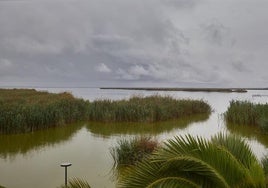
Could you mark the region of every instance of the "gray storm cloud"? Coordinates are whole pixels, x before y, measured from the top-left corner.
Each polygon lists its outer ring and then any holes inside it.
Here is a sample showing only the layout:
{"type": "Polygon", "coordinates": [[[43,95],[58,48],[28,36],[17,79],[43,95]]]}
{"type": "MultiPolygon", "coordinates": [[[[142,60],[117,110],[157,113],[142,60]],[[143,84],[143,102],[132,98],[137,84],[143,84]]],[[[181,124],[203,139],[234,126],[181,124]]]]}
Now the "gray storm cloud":
{"type": "Polygon", "coordinates": [[[266,73],[268,56],[265,49],[268,43],[266,35],[268,28],[264,23],[267,18],[266,8],[268,8],[268,2],[257,0],[253,2],[249,0],[230,1],[210,0],[199,1],[195,0],[93,0],[73,0],[59,1],[25,0],[17,1],[1,0],[0,5],[0,84],[5,85],[17,83],[26,85],[29,83],[79,86],[122,85],[138,84],[143,85],[147,83],[180,86],[208,86],[222,87],[257,86],[264,87],[268,86],[266,73]]]}

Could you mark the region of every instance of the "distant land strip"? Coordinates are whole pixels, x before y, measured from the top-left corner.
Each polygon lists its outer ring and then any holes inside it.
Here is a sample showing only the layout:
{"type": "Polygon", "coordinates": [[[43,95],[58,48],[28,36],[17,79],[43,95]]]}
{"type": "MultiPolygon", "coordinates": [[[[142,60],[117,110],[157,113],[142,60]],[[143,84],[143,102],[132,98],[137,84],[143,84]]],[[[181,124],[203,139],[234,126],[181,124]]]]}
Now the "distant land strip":
{"type": "Polygon", "coordinates": [[[179,91],[196,92],[241,92],[239,93],[248,92],[246,91],[252,89],[257,90],[267,90],[268,88],[232,88],[165,88],[159,87],[161,88],[153,87],[102,87],[99,89],[109,89],[126,90],[138,90],[155,91],[179,91]]]}

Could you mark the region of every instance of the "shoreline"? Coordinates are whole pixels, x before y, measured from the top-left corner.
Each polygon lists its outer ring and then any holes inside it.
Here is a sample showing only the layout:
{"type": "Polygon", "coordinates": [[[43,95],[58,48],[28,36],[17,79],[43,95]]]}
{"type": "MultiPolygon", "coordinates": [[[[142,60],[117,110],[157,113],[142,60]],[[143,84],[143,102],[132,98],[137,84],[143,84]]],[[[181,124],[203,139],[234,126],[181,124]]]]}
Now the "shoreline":
{"type": "MultiPolygon", "coordinates": [[[[99,89],[107,89],[124,90],[138,90],[155,91],[179,91],[196,92],[232,92],[237,92],[241,93],[248,92],[246,91],[251,89],[249,88],[166,88],[158,87],[160,88],[154,87],[102,87],[99,89]]],[[[253,88],[250,90],[267,90],[268,88],[253,88]]]]}

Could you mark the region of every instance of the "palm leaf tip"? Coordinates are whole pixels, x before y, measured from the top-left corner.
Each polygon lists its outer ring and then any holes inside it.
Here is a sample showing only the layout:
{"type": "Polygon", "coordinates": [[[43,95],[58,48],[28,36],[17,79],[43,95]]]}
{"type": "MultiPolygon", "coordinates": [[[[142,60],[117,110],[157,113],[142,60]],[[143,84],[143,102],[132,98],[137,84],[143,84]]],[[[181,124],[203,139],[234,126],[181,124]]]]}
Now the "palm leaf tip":
{"type": "Polygon", "coordinates": [[[68,183],[67,186],[63,185],[60,187],[58,188],[91,188],[87,181],[77,178],[73,178],[69,180],[68,179],[68,183]]]}

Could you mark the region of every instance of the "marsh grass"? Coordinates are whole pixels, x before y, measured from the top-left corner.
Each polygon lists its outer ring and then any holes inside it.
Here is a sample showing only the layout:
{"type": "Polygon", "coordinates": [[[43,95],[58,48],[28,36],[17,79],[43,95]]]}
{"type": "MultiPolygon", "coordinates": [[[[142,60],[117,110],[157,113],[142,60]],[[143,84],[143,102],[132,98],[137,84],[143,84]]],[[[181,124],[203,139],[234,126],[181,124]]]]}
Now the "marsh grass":
{"type": "Polygon", "coordinates": [[[158,145],[158,141],[153,140],[149,137],[136,137],[129,140],[125,139],[120,140],[116,143],[118,144],[109,150],[114,160],[114,168],[121,168],[119,167],[134,165],[145,157],[149,155],[156,149],[158,145]]]}
{"type": "Polygon", "coordinates": [[[74,122],[85,119],[87,110],[88,103],[81,99],[77,99],[73,97],[70,93],[66,93],[54,94],[46,92],[39,92],[35,90],[25,89],[16,89],[10,90],[0,89],[0,133],[13,133],[30,132],[41,129],[45,129],[47,128],[74,122]]]}
{"type": "Polygon", "coordinates": [[[229,123],[241,125],[246,125],[255,126],[260,128],[265,131],[268,131],[268,104],[254,104],[248,101],[231,101],[229,106],[225,114],[224,114],[226,122],[229,123]]]}
{"type": "Polygon", "coordinates": [[[66,92],[57,94],[41,91],[37,91],[33,89],[0,89],[0,133],[17,133],[32,132],[41,129],[63,125],[79,121],[117,122],[153,122],[164,121],[174,119],[179,119],[188,116],[202,114],[209,114],[211,110],[210,106],[203,101],[197,100],[180,100],[174,99],[168,96],[163,97],[158,95],[147,97],[133,97],[128,100],[124,100],[114,101],[106,99],[107,100],[98,100],[91,102],[81,99],[74,98],[71,94],[66,92]]]}
{"type": "Polygon", "coordinates": [[[211,109],[209,105],[203,101],[197,100],[178,100],[168,96],[164,96],[154,95],[155,96],[143,97],[139,97],[135,96],[127,100],[114,101],[110,100],[98,100],[91,103],[89,115],[89,119],[94,121],[111,122],[151,122],[164,121],[172,119],[178,119],[183,117],[197,114],[201,114],[210,113],[211,109]]]}

